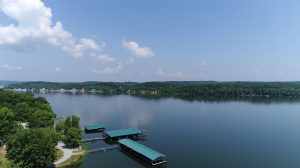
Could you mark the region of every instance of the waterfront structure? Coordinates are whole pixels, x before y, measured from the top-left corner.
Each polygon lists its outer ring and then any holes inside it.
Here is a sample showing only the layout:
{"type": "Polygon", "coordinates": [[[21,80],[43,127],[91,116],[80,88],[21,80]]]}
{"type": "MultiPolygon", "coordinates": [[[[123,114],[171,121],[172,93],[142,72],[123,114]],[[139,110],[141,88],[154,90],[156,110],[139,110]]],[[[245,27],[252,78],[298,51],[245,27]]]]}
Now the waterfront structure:
{"type": "Polygon", "coordinates": [[[137,128],[130,128],[128,129],[114,130],[105,132],[103,135],[104,135],[104,137],[114,140],[118,140],[124,138],[129,138],[138,139],[144,137],[146,135],[145,132],[146,131],[143,131],[137,128]]]}
{"type": "Polygon", "coordinates": [[[84,131],[88,132],[91,131],[104,131],[106,127],[104,124],[94,124],[92,125],[85,125],[84,127],[84,131]]]}
{"type": "Polygon", "coordinates": [[[150,148],[132,140],[128,139],[122,139],[118,141],[120,145],[121,148],[135,155],[146,162],[152,165],[157,165],[162,164],[167,162],[167,158],[166,155],[160,153],[150,148]]]}

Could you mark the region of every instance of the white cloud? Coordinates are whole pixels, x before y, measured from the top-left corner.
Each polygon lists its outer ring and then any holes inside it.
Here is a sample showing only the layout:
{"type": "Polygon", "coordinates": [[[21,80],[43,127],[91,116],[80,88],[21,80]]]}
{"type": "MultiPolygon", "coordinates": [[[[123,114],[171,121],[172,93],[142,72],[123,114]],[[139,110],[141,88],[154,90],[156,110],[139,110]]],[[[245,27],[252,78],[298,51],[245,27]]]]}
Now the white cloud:
{"type": "Polygon", "coordinates": [[[125,48],[132,52],[134,55],[135,56],[139,58],[145,58],[150,57],[155,55],[154,51],[148,47],[140,47],[138,43],[133,41],[127,42],[125,39],[122,44],[124,48],[125,48]]]}
{"type": "Polygon", "coordinates": [[[64,29],[62,23],[58,21],[53,26],[52,21],[52,13],[50,8],[45,6],[41,0],[0,0],[0,11],[9,17],[17,21],[17,24],[0,25],[0,45],[11,45],[13,46],[23,44],[34,41],[44,41],[54,46],[59,48],[77,58],[83,56],[84,54],[101,50],[106,44],[97,44],[93,39],[85,38],[77,39],[69,32],[64,29]]]}
{"type": "Polygon", "coordinates": [[[23,68],[19,66],[13,66],[6,64],[2,64],[4,65],[0,65],[1,70],[2,69],[9,70],[22,70],[23,68]]]}
{"type": "Polygon", "coordinates": [[[61,72],[61,68],[59,67],[58,67],[53,70],[56,72],[61,72]]]}
{"type": "Polygon", "coordinates": [[[180,72],[170,73],[172,72],[166,72],[161,69],[158,69],[157,72],[157,74],[163,77],[170,77],[175,78],[173,77],[178,78],[182,78],[183,76],[184,75],[180,72]]]}
{"type": "Polygon", "coordinates": [[[112,68],[108,67],[104,69],[99,71],[100,70],[93,69],[95,70],[92,70],[93,73],[98,74],[116,74],[117,73],[122,69],[124,68],[118,66],[114,68],[112,68]]]}
{"type": "Polygon", "coordinates": [[[157,74],[161,76],[165,76],[166,74],[162,69],[158,69],[160,70],[157,70],[157,74]]]}
{"type": "Polygon", "coordinates": [[[103,54],[105,55],[101,55],[95,56],[96,60],[102,62],[114,62],[116,59],[114,57],[107,55],[103,54]]]}
{"type": "Polygon", "coordinates": [[[92,73],[99,74],[114,74],[118,73],[122,70],[127,66],[134,63],[136,61],[132,58],[128,59],[127,61],[123,62],[119,62],[116,67],[107,67],[102,70],[98,70],[94,69],[93,68],[92,73]]]}

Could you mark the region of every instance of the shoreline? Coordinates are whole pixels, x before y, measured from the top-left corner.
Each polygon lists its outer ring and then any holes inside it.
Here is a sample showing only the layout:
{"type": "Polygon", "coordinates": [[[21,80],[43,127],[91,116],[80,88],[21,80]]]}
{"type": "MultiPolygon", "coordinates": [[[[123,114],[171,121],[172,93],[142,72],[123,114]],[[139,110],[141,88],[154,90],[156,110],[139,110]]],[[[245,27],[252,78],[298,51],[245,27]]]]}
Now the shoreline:
{"type": "Polygon", "coordinates": [[[6,150],[2,147],[0,147],[0,158],[5,158],[6,154],[6,150]]]}
{"type": "Polygon", "coordinates": [[[74,149],[64,148],[64,143],[62,143],[60,142],[57,147],[57,149],[62,150],[64,154],[63,157],[58,160],[54,162],[55,167],[58,168],[68,168],[66,167],[77,165],[81,163],[81,162],[85,157],[88,153],[88,149],[86,145],[85,147],[85,144],[81,144],[80,147],[74,149]]]}

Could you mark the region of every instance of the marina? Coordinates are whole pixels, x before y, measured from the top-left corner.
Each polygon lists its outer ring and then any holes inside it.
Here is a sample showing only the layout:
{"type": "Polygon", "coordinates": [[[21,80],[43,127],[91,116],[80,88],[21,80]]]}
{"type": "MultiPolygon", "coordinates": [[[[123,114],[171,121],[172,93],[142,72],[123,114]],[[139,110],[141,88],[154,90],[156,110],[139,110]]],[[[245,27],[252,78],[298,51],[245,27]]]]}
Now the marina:
{"type": "Polygon", "coordinates": [[[157,165],[162,164],[167,162],[167,158],[165,155],[158,152],[150,148],[132,140],[128,139],[122,139],[118,141],[120,145],[121,148],[131,153],[140,158],[146,162],[154,166],[157,165]]]}
{"type": "Polygon", "coordinates": [[[117,140],[125,138],[129,138],[138,139],[145,137],[147,135],[145,130],[141,130],[137,128],[131,128],[127,129],[115,130],[104,132],[103,136],[108,138],[112,140],[117,140]]]}
{"type": "MultiPolygon", "coordinates": [[[[142,138],[146,136],[147,135],[145,130],[143,130],[136,128],[127,128],[129,129],[124,129],[108,131],[104,132],[102,136],[93,138],[84,139],[79,142],[83,143],[94,142],[101,140],[109,140],[116,141],[117,139],[118,144],[116,145],[112,145],[104,147],[93,149],[89,151],[90,153],[99,152],[105,152],[109,151],[122,149],[141,159],[152,166],[162,164],[167,162],[167,158],[165,155],[158,152],[150,148],[132,140],[131,139],[137,140],[142,138]]],[[[103,124],[98,124],[100,125],[94,125],[84,126],[84,129],[89,131],[93,131],[106,128],[103,124]]]]}
{"type": "Polygon", "coordinates": [[[105,137],[99,137],[97,138],[98,137],[94,138],[84,139],[79,142],[83,143],[88,142],[93,142],[101,140],[105,140],[105,137]]]}
{"type": "MultiPolygon", "coordinates": [[[[146,129],[148,134],[144,139],[135,141],[156,150],[167,156],[167,161],[166,166],[170,168],[194,167],[221,168],[225,167],[246,168],[258,167],[271,168],[276,168],[289,167],[286,163],[289,163],[290,167],[300,167],[299,159],[300,149],[299,143],[300,139],[298,132],[300,128],[299,119],[300,102],[284,101],[269,103],[262,102],[218,101],[213,102],[187,101],[175,99],[162,99],[156,100],[122,95],[115,96],[78,95],[64,94],[43,94],[51,104],[59,117],[65,117],[72,114],[74,110],[81,118],[81,128],[83,129],[85,125],[96,124],[105,124],[106,128],[105,132],[113,130],[132,128],[146,129]],[[181,151],[189,151],[183,154],[181,151]],[[266,120],[273,122],[266,123],[266,120]],[[274,143],[269,143],[271,139],[274,143]],[[179,123],[185,123],[184,126],[179,123]],[[197,130],[193,129],[197,126],[197,130]]],[[[133,168],[150,167],[152,166],[135,155],[124,150],[109,150],[89,153],[80,165],[71,168],[98,168],[101,164],[101,167],[110,168],[120,167],[125,168],[133,168]]],[[[118,145],[114,142],[103,140],[87,142],[86,143],[90,150],[118,145]]],[[[101,138],[104,132],[98,132],[91,134],[85,134],[81,139],[101,138]]],[[[164,167],[164,164],[155,167],[164,167]]]]}
{"type": "Polygon", "coordinates": [[[91,125],[85,125],[84,127],[84,131],[87,132],[98,132],[99,131],[100,132],[105,130],[106,126],[103,124],[93,124],[91,125]]]}

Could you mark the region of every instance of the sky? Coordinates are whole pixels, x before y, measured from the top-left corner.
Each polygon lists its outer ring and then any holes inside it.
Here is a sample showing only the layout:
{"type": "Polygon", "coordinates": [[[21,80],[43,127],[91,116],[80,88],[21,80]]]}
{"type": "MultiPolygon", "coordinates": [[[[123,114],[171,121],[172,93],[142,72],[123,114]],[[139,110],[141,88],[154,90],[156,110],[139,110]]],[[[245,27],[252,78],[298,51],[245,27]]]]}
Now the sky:
{"type": "Polygon", "coordinates": [[[77,82],[86,81],[134,81],[138,82],[151,81],[205,81],[209,80],[222,81],[300,81],[300,1],[294,0],[250,0],[246,1],[236,0],[153,0],[149,1],[145,0],[101,0],[93,1],[71,0],[0,0],[0,80],[77,82]]]}

